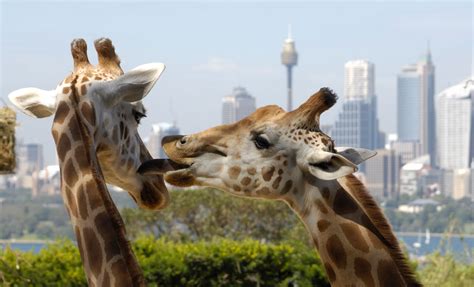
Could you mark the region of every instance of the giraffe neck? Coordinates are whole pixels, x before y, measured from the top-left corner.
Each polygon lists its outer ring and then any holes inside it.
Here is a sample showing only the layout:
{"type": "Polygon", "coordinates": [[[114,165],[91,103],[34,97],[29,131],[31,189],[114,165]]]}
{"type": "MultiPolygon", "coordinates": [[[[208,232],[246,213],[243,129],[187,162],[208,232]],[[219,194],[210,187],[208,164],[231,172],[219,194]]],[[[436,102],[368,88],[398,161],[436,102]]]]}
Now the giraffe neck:
{"type": "Polygon", "coordinates": [[[59,101],[52,130],[53,136],[56,143],[61,172],[61,190],[66,208],[71,218],[72,225],[76,236],[85,272],[90,286],[144,286],[144,279],[126,237],[123,221],[107,190],[105,183],[95,152],[93,133],[93,124],[95,120],[95,114],[91,113],[91,105],[85,100],[80,100],[75,86],[77,77],[71,83],[71,93],[59,101]]]}
{"type": "Polygon", "coordinates": [[[301,191],[288,200],[290,205],[305,223],[307,229],[310,234],[323,262],[330,281],[333,286],[348,286],[353,283],[357,286],[419,286],[405,261],[397,241],[385,219],[373,200],[357,179],[351,175],[336,181],[320,181],[314,178],[307,179],[301,191]],[[365,198],[360,197],[363,191],[365,198]]]}

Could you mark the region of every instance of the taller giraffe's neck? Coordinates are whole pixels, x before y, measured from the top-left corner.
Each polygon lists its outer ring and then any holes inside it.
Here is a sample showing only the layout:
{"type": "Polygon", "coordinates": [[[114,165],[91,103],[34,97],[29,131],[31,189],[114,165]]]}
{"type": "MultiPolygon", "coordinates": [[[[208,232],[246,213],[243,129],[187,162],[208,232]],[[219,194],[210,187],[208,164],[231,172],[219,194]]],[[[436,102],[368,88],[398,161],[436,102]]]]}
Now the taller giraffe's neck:
{"type": "Polygon", "coordinates": [[[406,262],[396,239],[381,211],[359,181],[354,176],[348,176],[337,181],[320,181],[314,178],[306,179],[302,192],[295,195],[288,201],[304,222],[310,234],[323,262],[330,281],[333,286],[344,286],[352,284],[359,286],[419,286],[406,262]]]}
{"type": "Polygon", "coordinates": [[[87,278],[90,286],[139,286],[144,285],[143,276],[127,240],[122,220],[117,209],[110,198],[96,155],[93,134],[95,119],[94,111],[90,103],[84,100],[80,100],[75,86],[77,77],[71,83],[71,90],[70,94],[59,100],[52,131],[56,143],[61,171],[61,190],[65,205],[70,215],[87,278]]]}

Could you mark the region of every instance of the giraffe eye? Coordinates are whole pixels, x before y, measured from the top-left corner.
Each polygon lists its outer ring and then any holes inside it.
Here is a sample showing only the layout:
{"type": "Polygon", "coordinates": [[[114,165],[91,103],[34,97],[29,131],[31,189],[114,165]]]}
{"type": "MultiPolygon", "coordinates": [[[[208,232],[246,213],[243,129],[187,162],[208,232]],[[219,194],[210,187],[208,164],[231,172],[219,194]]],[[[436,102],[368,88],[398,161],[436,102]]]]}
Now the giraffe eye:
{"type": "Polygon", "coordinates": [[[268,149],[271,145],[267,139],[261,135],[257,135],[254,140],[255,145],[257,149],[268,149]]]}
{"type": "Polygon", "coordinates": [[[140,124],[141,119],[144,117],[146,117],[146,114],[140,112],[135,110],[133,110],[133,113],[132,111],[135,121],[138,123],[136,124],[140,124]]]}

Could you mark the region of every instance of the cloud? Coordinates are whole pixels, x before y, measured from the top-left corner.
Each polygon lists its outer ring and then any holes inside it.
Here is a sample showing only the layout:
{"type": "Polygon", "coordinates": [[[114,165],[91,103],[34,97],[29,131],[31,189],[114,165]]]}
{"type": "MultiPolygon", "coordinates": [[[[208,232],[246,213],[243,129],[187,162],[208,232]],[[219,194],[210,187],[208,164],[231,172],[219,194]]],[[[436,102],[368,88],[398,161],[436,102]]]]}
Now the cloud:
{"type": "Polygon", "coordinates": [[[232,60],[218,57],[212,57],[208,59],[207,63],[196,65],[191,68],[196,71],[213,72],[233,72],[238,70],[239,68],[237,64],[233,61],[232,60]]]}

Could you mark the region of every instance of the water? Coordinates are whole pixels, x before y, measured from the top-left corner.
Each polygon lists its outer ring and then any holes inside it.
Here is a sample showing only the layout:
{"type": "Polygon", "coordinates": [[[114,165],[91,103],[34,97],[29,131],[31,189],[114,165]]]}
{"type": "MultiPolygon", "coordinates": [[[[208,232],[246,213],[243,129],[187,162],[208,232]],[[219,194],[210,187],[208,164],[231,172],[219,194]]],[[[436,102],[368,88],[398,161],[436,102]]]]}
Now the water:
{"type": "Polygon", "coordinates": [[[36,241],[32,242],[24,241],[19,242],[15,241],[11,241],[5,240],[7,241],[0,241],[0,247],[1,249],[5,249],[7,245],[12,249],[14,250],[18,250],[24,252],[33,251],[31,252],[38,253],[42,248],[46,247],[46,245],[47,241],[36,241]]]}
{"type": "MultiPolygon", "coordinates": [[[[405,245],[411,255],[416,257],[425,256],[438,250],[444,253],[449,250],[462,258],[472,262],[473,260],[472,250],[474,249],[474,235],[467,236],[463,237],[458,235],[454,235],[448,238],[444,238],[442,234],[431,235],[429,242],[425,242],[427,236],[423,233],[419,235],[412,233],[408,234],[400,233],[396,233],[397,236],[401,243],[405,245]],[[417,242],[420,243],[419,247],[415,247],[417,242]],[[442,246],[442,241],[444,241],[442,246]]],[[[0,242],[0,248],[4,249],[8,244],[12,249],[25,252],[30,251],[37,253],[43,248],[46,247],[47,241],[13,241],[5,240],[0,242]]]]}
{"type": "Polygon", "coordinates": [[[436,251],[440,251],[443,255],[447,251],[454,253],[457,258],[471,262],[473,261],[474,237],[473,235],[462,236],[458,235],[453,235],[449,237],[445,237],[441,234],[437,235],[431,235],[429,241],[426,241],[426,236],[424,232],[418,235],[411,233],[409,234],[411,235],[397,234],[397,237],[402,244],[406,247],[411,256],[416,257],[420,257],[425,256],[436,251]]]}

